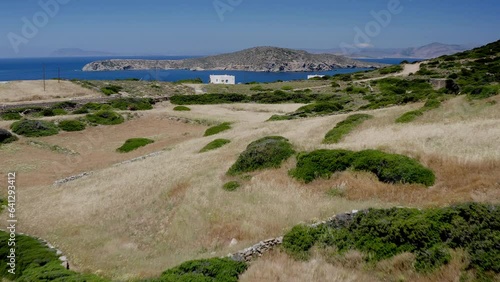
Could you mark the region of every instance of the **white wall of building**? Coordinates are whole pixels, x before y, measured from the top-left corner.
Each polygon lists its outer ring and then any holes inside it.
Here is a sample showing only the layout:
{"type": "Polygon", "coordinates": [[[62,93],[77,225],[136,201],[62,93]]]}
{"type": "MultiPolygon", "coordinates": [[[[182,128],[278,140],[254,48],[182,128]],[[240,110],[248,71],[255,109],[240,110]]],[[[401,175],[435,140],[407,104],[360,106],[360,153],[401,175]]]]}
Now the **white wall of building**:
{"type": "Polygon", "coordinates": [[[308,74],[307,79],[316,78],[321,78],[325,76],[323,75],[309,75],[308,74]]]}
{"type": "Polygon", "coordinates": [[[229,75],[210,75],[210,83],[213,84],[236,84],[235,80],[235,76],[229,75]]]}

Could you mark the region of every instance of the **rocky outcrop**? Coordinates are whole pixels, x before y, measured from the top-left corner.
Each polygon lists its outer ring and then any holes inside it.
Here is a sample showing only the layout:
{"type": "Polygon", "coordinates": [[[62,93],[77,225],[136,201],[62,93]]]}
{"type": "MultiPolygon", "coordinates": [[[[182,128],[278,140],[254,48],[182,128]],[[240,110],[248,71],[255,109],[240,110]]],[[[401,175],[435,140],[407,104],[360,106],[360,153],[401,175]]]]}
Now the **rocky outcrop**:
{"type": "Polygon", "coordinates": [[[142,70],[159,69],[163,70],[174,69],[199,70],[232,70],[266,72],[309,72],[326,71],[341,68],[375,68],[382,67],[382,64],[358,61],[342,56],[330,54],[312,54],[305,51],[273,47],[256,47],[237,52],[213,56],[180,60],[128,60],[122,59],[108,60],[92,62],[83,67],[83,71],[106,71],[129,70],[142,70]]]}

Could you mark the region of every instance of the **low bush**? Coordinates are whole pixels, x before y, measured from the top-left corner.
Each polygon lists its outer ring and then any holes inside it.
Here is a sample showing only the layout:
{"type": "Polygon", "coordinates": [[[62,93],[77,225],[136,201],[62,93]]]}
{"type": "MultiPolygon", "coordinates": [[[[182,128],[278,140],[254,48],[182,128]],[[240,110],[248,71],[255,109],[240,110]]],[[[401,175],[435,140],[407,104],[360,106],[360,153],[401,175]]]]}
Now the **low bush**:
{"type": "Polygon", "coordinates": [[[407,112],[402,115],[396,119],[396,122],[399,123],[408,123],[413,121],[417,118],[423,115],[423,111],[421,110],[417,110],[413,111],[407,112]]]}
{"type": "Polygon", "coordinates": [[[68,114],[65,109],[58,108],[52,109],[54,108],[48,108],[43,110],[38,114],[45,117],[57,116],[60,115],[64,115],[68,114]]]}
{"type": "Polygon", "coordinates": [[[126,141],[121,147],[117,149],[117,152],[124,153],[130,152],[144,146],[154,143],[154,140],[149,139],[145,138],[134,138],[126,140],[126,141]]]}
{"type": "Polygon", "coordinates": [[[119,93],[123,88],[123,87],[115,85],[108,85],[110,86],[102,87],[101,90],[104,94],[109,96],[110,95],[119,93]]]}
{"type": "Polygon", "coordinates": [[[170,98],[170,100],[173,104],[182,105],[189,105],[202,104],[200,105],[209,104],[214,104],[235,103],[244,102],[248,100],[248,96],[241,94],[203,94],[199,95],[175,95],[170,98]]]}
{"type": "Polygon", "coordinates": [[[58,127],[59,125],[59,128],[65,131],[72,132],[77,131],[81,131],[85,129],[86,128],[86,124],[85,123],[78,120],[66,120],[59,122],[58,127]]]}
{"type": "Polygon", "coordinates": [[[209,259],[204,259],[185,262],[176,267],[163,272],[160,278],[152,281],[173,282],[186,281],[193,282],[214,282],[218,281],[231,282],[237,282],[239,277],[248,267],[246,263],[242,262],[238,262],[228,258],[213,258],[209,259]]]}
{"type": "Polygon", "coordinates": [[[395,65],[391,66],[380,69],[380,74],[384,75],[386,74],[395,73],[403,71],[403,67],[400,65],[395,65]]]}
{"type": "Polygon", "coordinates": [[[185,79],[179,80],[174,83],[179,84],[185,84],[183,83],[190,84],[203,84],[203,80],[200,78],[195,78],[193,79],[185,79]]]}
{"type": "Polygon", "coordinates": [[[228,182],[223,185],[223,189],[227,191],[233,191],[237,190],[240,186],[240,183],[236,181],[232,181],[228,182]]]}
{"type": "Polygon", "coordinates": [[[268,120],[269,121],[276,121],[291,120],[295,118],[294,116],[290,115],[275,115],[271,116],[268,120]]]}
{"type": "Polygon", "coordinates": [[[28,137],[34,137],[49,136],[53,135],[58,134],[59,130],[57,126],[53,122],[34,120],[29,120],[25,119],[27,120],[23,120],[15,122],[11,125],[11,130],[16,134],[28,137]]]}
{"type": "Polygon", "coordinates": [[[366,120],[373,118],[373,116],[365,114],[357,114],[349,116],[346,120],[340,122],[331,130],[327,133],[322,143],[329,144],[338,143],[344,136],[348,134],[358,126],[362,124],[366,120]]]}
{"type": "Polygon", "coordinates": [[[295,169],[290,170],[290,175],[297,179],[303,180],[306,183],[311,182],[317,178],[329,178],[334,172],[343,171],[349,168],[353,160],[353,153],[352,151],[337,149],[339,150],[332,150],[322,149],[307,153],[301,153],[297,155],[297,164],[295,169]]]}
{"type": "Polygon", "coordinates": [[[396,154],[390,154],[375,150],[366,150],[358,152],[354,152],[346,150],[328,150],[324,149],[315,151],[308,153],[302,153],[297,156],[297,164],[295,169],[290,170],[290,175],[297,179],[301,180],[308,183],[318,178],[329,178],[333,173],[343,171],[349,168],[360,171],[367,171],[375,174],[380,181],[388,183],[415,183],[422,184],[426,186],[433,186],[435,179],[435,174],[429,169],[424,167],[415,160],[405,156],[396,154]]]}
{"type": "Polygon", "coordinates": [[[175,111],[191,111],[191,109],[185,106],[177,106],[172,109],[175,111]]]}
{"type": "Polygon", "coordinates": [[[205,132],[204,136],[209,136],[214,135],[227,130],[231,129],[231,123],[227,122],[226,122],[219,125],[208,128],[205,132]]]}
{"type": "Polygon", "coordinates": [[[208,144],[203,148],[200,151],[200,153],[202,153],[217,149],[231,142],[230,140],[226,139],[216,139],[208,144]]]}
{"type": "Polygon", "coordinates": [[[14,142],[18,140],[18,138],[12,134],[12,133],[7,130],[3,129],[0,128],[0,144],[6,144],[14,142]]]}
{"type": "Polygon", "coordinates": [[[318,102],[320,103],[315,103],[300,107],[296,112],[296,113],[300,113],[300,112],[308,114],[328,114],[337,112],[342,110],[345,108],[340,103],[332,102],[318,102]]]}
{"type": "Polygon", "coordinates": [[[0,230],[0,242],[3,242],[0,247],[0,277],[4,278],[10,281],[56,281],[60,282],[71,281],[90,281],[94,282],[103,281],[107,281],[97,276],[81,274],[68,270],[62,266],[54,250],[49,249],[39,241],[33,238],[19,234],[16,235],[16,255],[15,274],[12,274],[7,271],[11,268],[6,264],[9,263],[7,256],[10,254],[10,247],[7,243],[9,238],[9,233],[0,230]]]}
{"type": "Polygon", "coordinates": [[[294,89],[292,86],[286,85],[284,86],[282,86],[281,89],[285,91],[290,91],[294,89]]]}
{"type": "Polygon", "coordinates": [[[281,163],[286,160],[295,153],[291,145],[287,139],[279,136],[271,136],[269,137],[264,137],[249,144],[244,152],[240,154],[239,158],[228,171],[228,175],[236,175],[261,169],[270,168],[276,168],[280,167],[281,163]]]}
{"type": "Polygon", "coordinates": [[[51,109],[72,109],[76,108],[78,104],[74,102],[69,101],[65,101],[56,104],[51,107],[51,109]]]}
{"type": "Polygon", "coordinates": [[[409,252],[415,255],[414,268],[420,272],[431,272],[440,266],[446,264],[451,260],[450,249],[462,249],[466,251],[469,257],[467,269],[475,269],[480,276],[487,272],[500,273],[500,206],[477,203],[467,203],[449,207],[427,209],[423,210],[406,208],[374,209],[358,213],[352,218],[315,227],[296,226],[284,236],[283,247],[287,252],[295,256],[307,257],[309,250],[314,246],[325,248],[333,246],[338,250],[334,255],[343,254],[354,249],[364,252],[366,261],[378,261],[389,258],[402,253],[409,252]]]}
{"type": "Polygon", "coordinates": [[[295,258],[295,259],[304,260],[309,258],[309,251],[314,245],[318,239],[319,232],[315,228],[303,225],[297,225],[292,228],[283,238],[283,247],[287,252],[289,254],[295,258]]]}
{"type": "Polygon", "coordinates": [[[154,101],[152,99],[144,98],[122,98],[111,101],[110,106],[115,109],[121,110],[140,111],[145,110],[149,110],[153,108],[154,101]]]}
{"type": "Polygon", "coordinates": [[[363,171],[368,171],[374,173],[380,181],[388,183],[418,183],[427,186],[432,186],[435,181],[435,176],[432,170],[424,167],[414,159],[398,154],[391,154],[376,150],[364,150],[354,154],[352,165],[353,169],[363,171]]]}
{"type": "Polygon", "coordinates": [[[87,103],[78,109],[74,111],[73,110],[73,114],[86,114],[92,112],[90,111],[95,111],[111,109],[111,106],[107,104],[94,103],[90,102],[92,103],[87,103]]]}
{"type": "Polygon", "coordinates": [[[92,114],[88,114],[86,117],[88,121],[95,124],[106,125],[114,125],[123,123],[125,121],[123,117],[119,114],[113,111],[107,110],[102,110],[92,114]]]}
{"type": "Polygon", "coordinates": [[[0,114],[0,118],[3,120],[18,120],[22,119],[22,117],[20,113],[16,112],[5,112],[0,114]]]}

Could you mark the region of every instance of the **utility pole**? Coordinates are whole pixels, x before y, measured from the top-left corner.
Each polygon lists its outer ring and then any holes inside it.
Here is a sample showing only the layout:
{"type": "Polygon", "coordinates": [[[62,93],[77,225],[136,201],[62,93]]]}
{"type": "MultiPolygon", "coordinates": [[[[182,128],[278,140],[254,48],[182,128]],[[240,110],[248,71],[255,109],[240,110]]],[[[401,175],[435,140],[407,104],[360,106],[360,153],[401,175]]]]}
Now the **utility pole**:
{"type": "Polygon", "coordinates": [[[43,64],[43,83],[44,91],[46,91],[46,81],[45,83],[46,75],[45,68],[45,64],[43,64]]]}

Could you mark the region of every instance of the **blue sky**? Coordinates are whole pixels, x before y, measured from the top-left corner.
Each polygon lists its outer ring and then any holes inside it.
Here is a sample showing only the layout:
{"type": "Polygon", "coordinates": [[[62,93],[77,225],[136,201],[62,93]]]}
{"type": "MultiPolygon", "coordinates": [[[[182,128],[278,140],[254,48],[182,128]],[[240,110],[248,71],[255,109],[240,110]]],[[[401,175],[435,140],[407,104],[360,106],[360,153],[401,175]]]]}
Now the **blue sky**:
{"type": "Polygon", "coordinates": [[[0,0],[0,57],[15,57],[44,56],[59,48],[76,48],[110,52],[126,55],[160,54],[165,55],[203,55],[237,50],[262,45],[295,48],[328,49],[337,48],[342,44],[381,48],[419,46],[433,42],[460,44],[482,44],[500,39],[500,2],[496,0],[329,0],[308,1],[300,0],[275,1],[252,0],[48,0],[0,0]],[[373,12],[387,11],[392,17],[385,27],[373,17],[373,12]],[[40,3],[52,3],[50,11],[58,10],[50,15],[41,7],[40,3]],[[389,12],[388,5],[400,2],[397,13],[389,12]],[[369,35],[364,37],[355,37],[359,29],[369,35]],[[31,24],[37,28],[36,33],[25,27],[31,24]]]}

